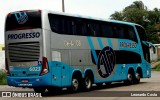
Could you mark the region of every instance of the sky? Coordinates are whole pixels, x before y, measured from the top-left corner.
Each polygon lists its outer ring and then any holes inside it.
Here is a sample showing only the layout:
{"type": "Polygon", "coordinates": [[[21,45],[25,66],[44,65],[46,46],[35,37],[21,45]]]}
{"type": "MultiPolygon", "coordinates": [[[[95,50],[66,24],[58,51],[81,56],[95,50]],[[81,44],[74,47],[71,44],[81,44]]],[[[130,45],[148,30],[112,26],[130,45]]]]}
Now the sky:
{"type": "MultiPolygon", "coordinates": [[[[116,11],[122,11],[125,7],[130,5],[131,4],[137,0],[64,0],[65,4],[65,12],[68,13],[82,15],[89,16],[93,17],[104,18],[108,19],[112,13],[113,14],[116,11]]],[[[3,44],[4,42],[4,27],[5,19],[6,15],[10,12],[21,10],[37,9],[46,10],[50,10],[55,11],[62,12],[62,0],[0,0],[0,44],[3,44]]],[[[148,8],[150,10],[154,9],[155,7],[160,8],[160,5],[159,0],[141,0],[148,8]]]]}

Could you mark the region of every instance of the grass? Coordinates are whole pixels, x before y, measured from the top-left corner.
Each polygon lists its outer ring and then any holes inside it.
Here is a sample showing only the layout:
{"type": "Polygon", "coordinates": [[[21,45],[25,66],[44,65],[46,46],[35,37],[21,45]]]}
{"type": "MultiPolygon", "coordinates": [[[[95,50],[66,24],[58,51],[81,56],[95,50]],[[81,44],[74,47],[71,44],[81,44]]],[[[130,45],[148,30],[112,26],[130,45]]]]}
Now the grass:
{"type": "Polygon", "coordinates": [[[6,73],[4,72],[0,72],[0,85],[6,85],[7,84],[6,77],[6,73]]]}
{"type": "Polygon", "coordinates": [[[155,62],[160,61],[160,57],[159,57],[155,60],[151,60],[151,62],[155,62]]]}
{"type": "Polygon", "coordinates": [[[155,66],[156,67],[151,70],[153,71],[160,71],[160,64],[159,64],[155,66]]]}

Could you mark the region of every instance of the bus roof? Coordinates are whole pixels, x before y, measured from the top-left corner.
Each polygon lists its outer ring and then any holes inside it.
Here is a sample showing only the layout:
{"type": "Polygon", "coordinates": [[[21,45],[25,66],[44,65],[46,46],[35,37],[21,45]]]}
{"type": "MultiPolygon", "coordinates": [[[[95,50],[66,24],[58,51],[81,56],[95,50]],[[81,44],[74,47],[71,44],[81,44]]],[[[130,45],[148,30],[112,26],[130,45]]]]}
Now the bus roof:
{"type": "MultiPolygon", "coordinates": [[[[141,26],[141,25],[134,23],[122,21],[114,20],[107,19],[103,18],[99,18],[90,16],[87,16],[75,14],[68,13],[64,12],[66,13],[62,12],[56,12],[48,10],[48,13],[51,13],[65,16],[77,17],[82,18],[95,20],[102,21],[110,22],[115,23],[124,24],[132,26],[137,25],[141,26]]],[[[46,11],[47,11],[47,10],[46,9],[46,11]]]]}
{"type": "MultiPolygon", "coordinates": [[[[48,13],[56,14],[66,16],[75,17],[89,19],[101,21],[109,22],[123,24],[132,26],[137,25],[143,27],[140,25],[135,23],[127,22],[123,21],[113,20],[103,18],[99,18],[90,16],[79,15],[77,14],[65,13],[67,12],[63,13],[65,12],[60,12],[56,11],[46,10],[35,9],[33,10],[21,10],[24,11],[40,11],[48,13]]],[[[19,12],[17,11],[13,12],[9,13],[11,14],[12,13],[19,12]]]]}

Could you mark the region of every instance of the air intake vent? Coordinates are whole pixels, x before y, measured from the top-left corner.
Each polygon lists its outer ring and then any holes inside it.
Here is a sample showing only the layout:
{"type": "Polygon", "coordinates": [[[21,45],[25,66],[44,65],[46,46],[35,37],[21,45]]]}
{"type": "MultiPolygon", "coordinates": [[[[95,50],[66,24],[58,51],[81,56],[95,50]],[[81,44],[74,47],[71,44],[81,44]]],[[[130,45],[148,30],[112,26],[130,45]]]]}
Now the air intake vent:
{"type": "Polygon", "coordinates": [[[40,43],[38,42],[24,42],[22,43],[10,43],[8,46],[9,53],[9,57],[11,62],[25,62],[38,61],[40,54],[40,43]]]}

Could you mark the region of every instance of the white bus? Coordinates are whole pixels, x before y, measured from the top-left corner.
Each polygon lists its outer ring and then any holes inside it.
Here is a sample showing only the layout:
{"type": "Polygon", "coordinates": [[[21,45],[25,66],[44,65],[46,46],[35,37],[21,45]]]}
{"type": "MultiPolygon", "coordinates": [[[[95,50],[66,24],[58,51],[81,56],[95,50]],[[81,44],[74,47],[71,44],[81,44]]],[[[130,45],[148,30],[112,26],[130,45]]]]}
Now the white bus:
{"type": "Polygon", "coordinates": [[[146,37],[145,31],[143,27],[139,25],[132,23],[101,19],[84,17],[80,16],[72,15],[64,13],[60,13],[48,11],[34,10],[27,10],[25,11],[18,11],[9,13],[6,18],[5,29],[6,64],[7,76],[7,81],[9,86],[34,88],[35,92],[39,92],[43,93],[46,89],[49,91],[57,91],[62,88],[66,87],[70,89],[75,92],[83,89],[87,91],[91,89],[93,83],[99,86],[104,83],[108,84],[112,82],[123,81],[128,84],[139,83],[141,78],[147,78],[151,77],[149,46],[146,37]]]}

